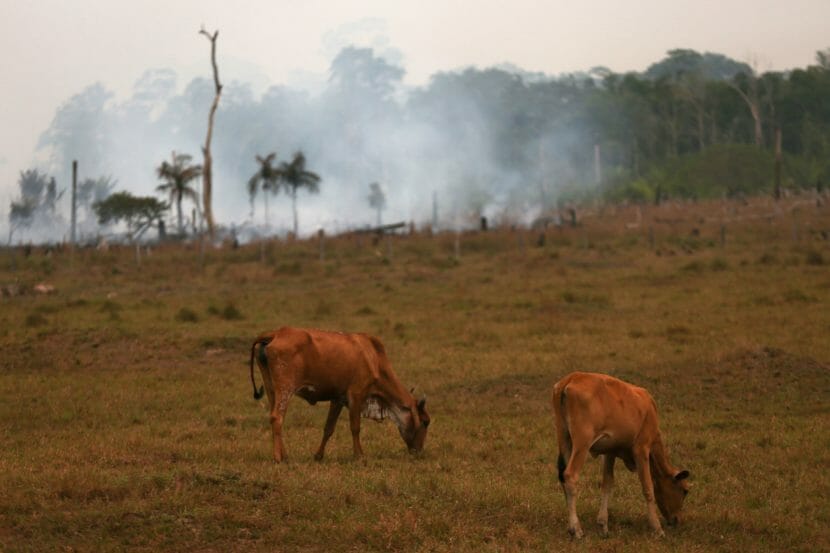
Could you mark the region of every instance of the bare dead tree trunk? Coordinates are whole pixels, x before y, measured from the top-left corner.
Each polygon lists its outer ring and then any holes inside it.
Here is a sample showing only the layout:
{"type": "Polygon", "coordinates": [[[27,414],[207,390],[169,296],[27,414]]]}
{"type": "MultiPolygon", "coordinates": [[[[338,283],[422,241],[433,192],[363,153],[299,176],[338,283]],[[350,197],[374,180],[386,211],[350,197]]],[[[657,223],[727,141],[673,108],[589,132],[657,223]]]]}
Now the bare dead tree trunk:
{"type": "Polygon", "coordinates": [[[754,122],[754,142],[757,147],[763,147],[763,133],[760,101],[758,95],[758,86],[757,79],[753,74],[749,81],[749,93],[745,92],[736,84],[728,82],[729,86],[737,92],[747,105],[754,122]]]}
{"type": "Polygon", "coordinates": [[[202,28],[199,33],[204,35],[211,41],[211,60],[213,72],[215,88],[215,96],[209,112],[208,126],[205,144],[202,148],[204,158],[203,169],[203,191],[204,213],[208,228],[208,232],[212,241],[214,237],[214,221],[211,204],[212,202],[212,160],[210,148],[213,130],[214,118],[217,109],[221,94],[222,86],[219,80],[218,69],[216,59],[216,41],[218,37],[218,29],[212,35],[202,28]]]}
{"type": "Polygon", "coordinates": [[[705,148],[705,113],[704,108],[701,104],[696,102],[694,105],[696,110],[697,121],[698,131],[698,135],[699,151],[702,152],[705,148]]]}
{"type": "Polygon", "coordinates": [[[673,98],[671,102],[669,129],[671,141],[670,146],[670,155],[673,157],[677,157],[679,153],[678,143],[679,137],[677,114],[677,104],[673,98]]]}
{"type": "Polygon", "coordinates": [[[775,152],[774,175],[774,196],[776,200],[781,199],[781,181],[782,159],[781,141],[782,137],[780,128],[776,128],[775,133],[775,152]]]}

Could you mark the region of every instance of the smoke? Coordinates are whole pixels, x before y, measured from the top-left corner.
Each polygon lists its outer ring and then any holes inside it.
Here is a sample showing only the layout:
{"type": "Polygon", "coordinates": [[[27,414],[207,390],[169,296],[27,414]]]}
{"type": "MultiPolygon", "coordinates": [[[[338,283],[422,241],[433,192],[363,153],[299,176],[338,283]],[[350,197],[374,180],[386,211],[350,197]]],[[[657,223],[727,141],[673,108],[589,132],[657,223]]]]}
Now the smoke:
{"type": "MultiPolygon", "coordinates": [[[[252,210],[246,183],[259,167],[254,156],[277,152],[277,162],[290,160],[295,151],[304,151],[308,169],[322,176],[319,195],[299,190],[297,203],[301,236],[323,229],[330,233],[373,224],[377,215],[367,200],[370,182],[380,182],[386,195],[384,222],[411,221],[421,226],[432,221],[433,195],[437,196],[440,227],[451,229],[475,225],[481,215],[502,222],[526,224],[545,208],[554,207],[562,191],[590,182],[589,134],[573,106],[552,102],[566,96],[560,89],[574,92],[554,79],[526,81],[517,73],[493,69],[434,74],[427,86],[408,88],[403,84],[402,55],[379,38],[384,31],[370,20],[325,38],[324,48],[335,52],[328,80],[302,78],[315,84],[311,90],[285,85],[272,86],[257,94],[250,82],[225,82],[217,114],[212,145],[214,178],[214,216],[221,225],[284,235],[292,226],[291,199],[283,193],[268,197],[269,220],[265,221],[263,191],[258,192],[252,210]],[[345,40],[361,32],[376,49],[342,46],[345,40]]],[[[194,163],[201,163],[208,111],[213,98],[213,83],[207,76],[179,84],[175,71],[155,68],[140,76],[128,98],[119,101],[101,82],[92,85],[65,101],[39,142],[39,168],[56,177],[60,189],[67,191],[62,201],[68,219],[72,159],[79,160],[79,181],[107,177],[118,182],[116,188],[138,195],[157,195],[155,168],[173,152],[192,154],[194,163]]],[[[18,240],[59,240],[68,236],[68,228],[32,229],[18,231],[18,240]]],[[[189,216],[193,206],[185,202],[183,210],[189,216]]]]}

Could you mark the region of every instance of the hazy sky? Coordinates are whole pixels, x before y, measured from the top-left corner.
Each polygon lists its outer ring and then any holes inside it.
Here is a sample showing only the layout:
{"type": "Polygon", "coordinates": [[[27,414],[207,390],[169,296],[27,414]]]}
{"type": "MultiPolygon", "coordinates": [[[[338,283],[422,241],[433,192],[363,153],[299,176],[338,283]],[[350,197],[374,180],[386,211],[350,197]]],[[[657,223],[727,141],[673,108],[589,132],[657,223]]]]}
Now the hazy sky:
{"type": "Polygon", "coordinates": [[[31,164],[38,135],[47,128],[61,102],[99,80],[123,98],[146,69],[168,67],[178,71],[180,87],[195,75],[210,76],[208,41],[196,33],[203,23],[208,30],[219,29],[218,56],[222,81],[245,80],[264,88],[267,84],[296,83],[311,74],[324,75],[336,51],[350,43],[373,47],[404,67],[408,84],[422,84],[435,72],[471,65],[483,67],[508,61],[528,70],[556,74],[604,65],[617,72],[640,71],[663,57],[668,49],[682,47],[725,54],[741,61],[756,60],[759,70],[780,70],[812,64],[816,50],[830,47],[830,0],[635,0],[597,0],[581,2],[514,0],[510,2],[487,0],[273,0],[269,1],[157,0],[0,0],[0,228],[4,227],[18,172],[31,164]]]}

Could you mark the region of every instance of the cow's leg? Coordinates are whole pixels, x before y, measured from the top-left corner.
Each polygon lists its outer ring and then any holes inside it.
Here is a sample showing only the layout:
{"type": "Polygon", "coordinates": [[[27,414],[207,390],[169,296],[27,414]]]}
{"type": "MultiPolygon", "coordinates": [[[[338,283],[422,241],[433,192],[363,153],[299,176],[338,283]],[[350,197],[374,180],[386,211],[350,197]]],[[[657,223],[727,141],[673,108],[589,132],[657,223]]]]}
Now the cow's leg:
{"type": "Polygon", "coordinates": [[[642,448],[634,452],[634,454],[638,475],[641,482],[643,493],[647,503],[647,514],[649,522],[651,526],[658,536],[665,537],[658,515],[654,492],[654,488],[650,470],[649,452],[648,449],[642,448]]]}
{"type": "Polygon", "coordinates": [[[364,396],[357,394],[353,395],[349,393],[348,397],[349,411],[350,426],[353,442],[354,454],[355,458],[361,458],[363,455],[363,451],[359,440],[361,417],[361,411],[363,404],[364,396]]]}
{"type": "Polygon", "coordinates": [[[275,398],[271,408],[270,417],[273,435],[273,455],[277,464],[286,458],[286,452],[282,437],[282,428],[288,402],[292,394],[287,387],[277,387],[274,394],[275,398]]]}
{"type": "Polygon", "coordinates": [[[608,535],[608,505],[614,481],[614,465],[616,457],[611,454],[605,454],[603,462],[602,469],[601,502],[599,512],[597,518],[597,522],[600,526],[604,535],[608,535]]]}
{"type": "Polygon", "coordinates": [[[281,462],[285,456],[285,450],[281,435],[282,423],[287,405],[287,397],[283,399],[284,394],[283,390],[289,389],[285,383],[277,382],[269,367],[270,363],[279,363],[271,360],[268,364],[264,365],[258,361],[263,379],[263,384],[269,400],[269,413],[273,437],[273,455],[276,462],[281,462]]]}
{"type": "Polygon", "coordinates": [[[588,451],[586,447],[580,447],[575,443],[573,443],[570,456],[563,474],[563,479],[562,486],[565,494],[568,511],[568,532],[573,536],[577,538],[582,538],[583,534],[576,510],[576,502],[578,487],[579,473],[586,459],[588,451]]]}
{"type": "Polygon", "coordinates": [[[314,457],[318,461],[322,460],[324,456],[324,450],[327,442],[335,430],[337,420],[344,404],[339,400],[336,399],[331,401],[327,418],[324,429],[322,441],[314,457]]]}

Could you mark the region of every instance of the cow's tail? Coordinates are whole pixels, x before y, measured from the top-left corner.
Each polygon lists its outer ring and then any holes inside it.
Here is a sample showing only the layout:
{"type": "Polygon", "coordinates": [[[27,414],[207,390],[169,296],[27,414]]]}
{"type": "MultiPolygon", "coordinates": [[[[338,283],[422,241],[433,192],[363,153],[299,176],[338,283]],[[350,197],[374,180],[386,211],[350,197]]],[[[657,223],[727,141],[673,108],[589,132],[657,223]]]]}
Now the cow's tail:
{"type": "Polygon", "coordinates": [[[560,482],[564,483],[564,472],[567,467],[566,456],[569,457],[572,446],[567,426],[565,403],[567,382],[559,381],[554,385],[552,398],[552,402],[554,411],[555,427],[559,452],[557,460],[558,477],[560,482]]]}
{"type": "Polygon", "coordinates": [[[264,348],[274,337],[275,332],[269,332],[262,334],[256,338],[251,347],[250,360],[250,376],[253,388],[253,396],[256,401],[262,398],[264,393],[264,386],[260,386],[258,390],[256,386],[253,367],[254,367],[254,359],[257,351],[257,347],[260,345],[258,362],[262,366],[267,367],[267,359],[264,348]]]}

